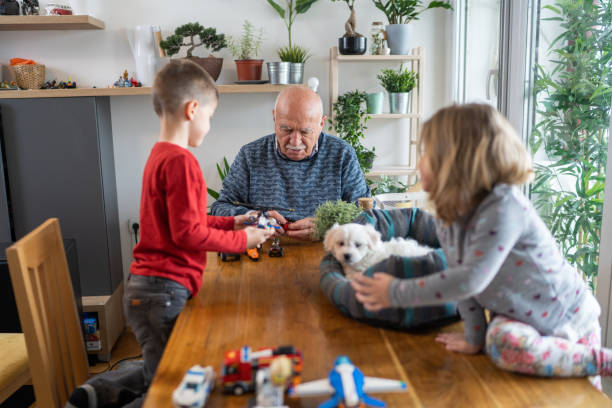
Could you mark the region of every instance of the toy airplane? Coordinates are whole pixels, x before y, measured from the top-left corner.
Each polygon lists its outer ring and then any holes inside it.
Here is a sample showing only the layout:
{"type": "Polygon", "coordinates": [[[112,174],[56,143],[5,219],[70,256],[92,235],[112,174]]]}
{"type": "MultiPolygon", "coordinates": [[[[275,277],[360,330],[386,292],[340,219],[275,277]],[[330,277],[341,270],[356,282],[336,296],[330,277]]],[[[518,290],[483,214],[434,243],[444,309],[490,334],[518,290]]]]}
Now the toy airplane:
{"type": "Polygon", "coordinates": [[[406,384],[401,381],[380,378],[368,377],[364,377],[361,371],[355,366],[352,363],[347,356],[340,356],[335,359],[333,370],[332,368],[328,379],[323,379],[302,383],[289,390],[289,396],[298,397],[319,396],[333,394],[331,399],[319,405],[319,408],[332,408],[342,406],[348,408],[359,407],[365,404],[377,407],[386,407],[385,403],[375,399],[366,394],[366,392],[371,393],[382,392],[401,391],[406,389],[406,384]]]}

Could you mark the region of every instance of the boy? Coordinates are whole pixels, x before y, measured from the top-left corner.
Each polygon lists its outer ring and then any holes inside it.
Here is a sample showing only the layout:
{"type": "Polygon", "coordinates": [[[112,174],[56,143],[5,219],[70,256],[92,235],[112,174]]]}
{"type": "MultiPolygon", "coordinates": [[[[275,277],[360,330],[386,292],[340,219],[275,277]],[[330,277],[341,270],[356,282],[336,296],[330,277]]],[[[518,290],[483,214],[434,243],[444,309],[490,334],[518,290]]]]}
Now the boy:
{"type": "MultiPolygon", "coordinates": [[[[153,104],[161,123],[160,135],[150,154],[144,170],[140,214],[140,241],[133,250],[134,260],[124,293],[124,310],[127,322],[135,334],[143,353],[144,368],[139,374],[144,380],[143,387],[131,376],[128,391],[115,389],[115,380],[89,382],[97,395],[97,405],[101,402],[122,404],[135,397],[150,384],[176,319],[189,297],[196,295],[202,285],[202,276],[206,263],[206,251],[239,253],[258,245],[274,234],[274,230],[244,227],[249,215],[230,217],[207,216],[206,211],[206,185],[197,160],[186,148],[199,146],[210,129],[210,120],[217,106],[218,92],[212,79],[201,67],[187,60],[171,60],[156,76],[153,87],[153,104]]],[[[92,392],[86,387],[78,387],[84,389],[90,402],[92,392]]],[[[141,398],[133,401],[129,406],[139,406],[141,398]]]]}

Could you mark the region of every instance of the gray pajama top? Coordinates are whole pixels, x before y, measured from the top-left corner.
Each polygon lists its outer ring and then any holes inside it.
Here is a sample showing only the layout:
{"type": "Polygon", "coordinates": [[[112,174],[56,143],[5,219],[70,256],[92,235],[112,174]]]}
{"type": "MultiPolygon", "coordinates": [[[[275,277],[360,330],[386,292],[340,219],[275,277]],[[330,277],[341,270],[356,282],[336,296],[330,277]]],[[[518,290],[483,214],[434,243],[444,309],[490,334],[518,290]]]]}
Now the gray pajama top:
{"type": "Polygon", "coordinates": [[[472,214],[463,217],[450,225],[446,225],[436,218],[436,233],[447,260],[448,269],[425,277],[413,279],[394,279],[388,290],[393,307],[405,307],[442,304],[451,300],[459,300],[458,307],[463,319],[466,339],[471,344],[484,345],[487,325],[484,309],[529,324],[545,335],[553,334],[555,330],[567,323],[578,313],[587,296],[593,296],[575,269],[564,259],[553,237],[529,201],[517,187],[498,183],[472,214]]]}

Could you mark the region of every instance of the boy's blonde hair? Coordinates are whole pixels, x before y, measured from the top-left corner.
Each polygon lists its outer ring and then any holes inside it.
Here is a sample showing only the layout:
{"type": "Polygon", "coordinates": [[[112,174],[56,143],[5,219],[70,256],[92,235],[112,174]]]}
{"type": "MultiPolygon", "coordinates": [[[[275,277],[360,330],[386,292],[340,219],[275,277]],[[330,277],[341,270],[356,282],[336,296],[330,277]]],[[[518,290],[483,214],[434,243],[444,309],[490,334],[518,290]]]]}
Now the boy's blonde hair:
{"type": "Polygon", "coordinates": [[[185,102],[192,100],[197,100],[200,104],[204,106],[218,101],[218,91],[212,78],[205,70],[195,63],[186,59],[175,59],[168,62],[157,74],[154,81],[152,93],[154,109],[158,116],[166,114],[174,114],[181,109],[185,102]]]}
{"type": "Polygon", "coordinates": [[[458,217],[472,211],[492,190],[497,183],[522,184],[530,180],[533,175],[533,171],[530,157],[518,136],[510,124],[499,112],[489,105],[483,104],[468,104],[464,105],[454,105],[440,110],[422,126],[419,147],[429,161],[432,185],[429,189],[429,197],[438,216],[447,224],[454,222],[458,217]]]}

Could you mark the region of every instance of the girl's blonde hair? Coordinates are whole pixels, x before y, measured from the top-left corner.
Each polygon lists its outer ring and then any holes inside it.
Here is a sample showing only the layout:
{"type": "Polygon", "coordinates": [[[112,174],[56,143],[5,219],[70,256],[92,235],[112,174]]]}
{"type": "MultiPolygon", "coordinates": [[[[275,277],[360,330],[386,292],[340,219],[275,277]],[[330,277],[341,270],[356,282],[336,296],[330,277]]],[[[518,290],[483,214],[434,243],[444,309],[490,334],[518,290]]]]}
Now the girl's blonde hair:
{"type": "Polygon", "coordinates": [[[419,147],[429,162],[431,173],[431,183],[429,197],[438,216],[447,224],[454,222],[458,217],[475,209],[497,183],[520,184],[530,181],[533,175],[533,170],[530,157],[518,136],[510,124],[497,110],[486,104],[467,104],[452,106],[441,109],[423,125],[419,143],[419,147]]]}

